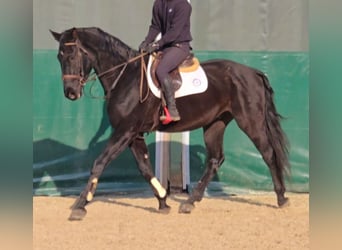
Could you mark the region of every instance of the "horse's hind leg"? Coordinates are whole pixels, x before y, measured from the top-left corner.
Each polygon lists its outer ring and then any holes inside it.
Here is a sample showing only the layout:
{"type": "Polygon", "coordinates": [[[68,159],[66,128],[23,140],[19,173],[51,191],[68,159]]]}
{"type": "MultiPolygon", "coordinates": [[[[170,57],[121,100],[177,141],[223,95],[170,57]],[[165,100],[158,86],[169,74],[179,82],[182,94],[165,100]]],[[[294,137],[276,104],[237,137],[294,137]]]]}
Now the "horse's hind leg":
{"type": "Polygon", "coordinates": [[[154,175],[152,171],[152,167],[149,158],[148,150],[145,142],[143,137],[141,136],[142,137],[138,137],[131,143],[130,148],[137,162],[137,164],[141,173],[145,179],[150,185],[153,191],[159,202],[159,208],[160,212],[167,213],[169,212],[170,208],[166,203],[167,196],[167,192],[166,191],[161,185],[157,179],[154,175]]]}
{"type": "Polygon", "coordinates": [[[232,92],[237,98],[231,103],[232,113],[238,125],[247,135],[252,141],[261,154],[265,162],[269,167],[277,197],[278,204],[280,207],[287,204],[288,200],[285,196],[284,172],[289,169],[287,142],[286,136],[281,127],[280,120],[281,116],[277,113],[273,98],[273,91],[266,76],[262,72],[250,71],[249,68],[244,77],[240,77],[237,75],[232,75],[234,84],[234,88],[232,88],[232,92]]]}
{"type": "Polygon", "coordinates": [[[206,168],[204,174],[199,181],[196,186],[193,190],[189,198],[185,202],[180,205],[179,212],[182,213],[190,213],[194,206],[194,202],[199,202],[203,197],[204,192],[209,183],[214,176],[217,172],[224,160],[223,145],[223,140],[224,132],[227,122],[219,120],[204,128],[204,139],[207,151],[206,168]]]}
{"type": "Polygon", "coordinates": [[[258,119],[251,119],[252,114],[248,119],[243,119],[235,118],[239,126],[246,134],[252,141],[262,156],[270,171],[274,187],[274,190],[277,196],[277,201],[279,208],[287,204],[288,204],[288,198],[285,197],[285,192],[284,173],[283,174],[284,167],[282,163],[277,160],[278,155],[277,154],[277,150],[272,144],[271,140],[277,140],[277,138],[269,138],[272,137],[268,134],[265,121],[258,119]]]}
{"type": "Polygon", "coordinates": [[[269,142],[267,138],[265,133],[261,133],[258,138],[256,138],[252,139],[252,140],[257,148],[261,154],[265,162],[268,166],[270,171],[274,187],[274,190],[277,196],[277,202],[279,207],[282,207],[288,204],[288,198],[285,197],[285,191],[286,191],[283,174],[283,170],[280,167],[277,162],[275,153],[273,148],[269,142]]]}

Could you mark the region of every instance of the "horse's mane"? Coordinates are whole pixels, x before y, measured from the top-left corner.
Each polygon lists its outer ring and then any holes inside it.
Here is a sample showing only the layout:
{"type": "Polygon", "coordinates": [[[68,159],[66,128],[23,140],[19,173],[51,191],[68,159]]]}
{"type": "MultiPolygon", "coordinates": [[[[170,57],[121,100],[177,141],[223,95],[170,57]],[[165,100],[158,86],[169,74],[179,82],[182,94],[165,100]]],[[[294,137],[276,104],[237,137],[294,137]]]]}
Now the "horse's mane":
{"type": "Polygon", "coordinates": [[[96,37],[96,42],[99,49],[106,51],[109,53],[117,54],[127,60],[127,59],[135,56],[139,53],[138,51],[133,49],[123,42],[118,38],[108,33],[97,27],[90,27],[88,28],[77,28],[77,31],[83,32],[86,34],[90,34],[95,37],[96,37]]]}

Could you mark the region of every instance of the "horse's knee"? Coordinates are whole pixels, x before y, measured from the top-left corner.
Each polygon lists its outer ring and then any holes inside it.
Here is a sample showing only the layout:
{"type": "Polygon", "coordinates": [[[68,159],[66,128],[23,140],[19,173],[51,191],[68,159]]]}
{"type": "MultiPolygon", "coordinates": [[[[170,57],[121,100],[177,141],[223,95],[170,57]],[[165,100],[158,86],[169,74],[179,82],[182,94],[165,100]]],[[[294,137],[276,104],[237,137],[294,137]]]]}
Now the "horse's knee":
{"type": "Polygon", "coordinates": [[[215,175],[218,171],[220,167],[224,160],[224,157],[223,157],[220,159],[213,158],[209,160],[209,169],[215,173],[215,175]]]}
{"type": "Polygon", "coordinates": [[[100,162],[102,161],[96,160],[95,159],[93,166],[91,170],[91,175],[98,176],[100,176],[104,169],[105,165],[100,162]]]}

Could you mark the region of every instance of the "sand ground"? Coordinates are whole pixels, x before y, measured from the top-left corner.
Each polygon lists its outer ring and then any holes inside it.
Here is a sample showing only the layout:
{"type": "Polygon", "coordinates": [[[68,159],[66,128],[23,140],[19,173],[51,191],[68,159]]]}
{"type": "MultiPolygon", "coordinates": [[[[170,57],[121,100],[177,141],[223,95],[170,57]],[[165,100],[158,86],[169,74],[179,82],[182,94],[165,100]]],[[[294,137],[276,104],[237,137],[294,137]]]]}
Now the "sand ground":
{"type": "Polygon", "coordinates": [[[296,250],[309,249],[309,194],[288,194],[290,205],[281,209],[277,207],[275,193],[258,195],[243,195],[219,197],[205,197],[195,208],[191,214],[179,214],[178,209],[180,202],[186,199],[185,195],[171,195],[168,202],[172,208],[169,214],[161,214],[157,212],[157,200],[153,197],[140,197],[136,195],[117,195],[95,196],[94,201],[87,206],[87,216],[81,221],[68,221],[71,206],[76,197],[33,197],[33,246],[35,250],[69,250],[80,249],[84,250],[129,249],[149,250],[154,249],[212,249],[216,250],[239,249],[273,249],[292,249],[296,250]]]}

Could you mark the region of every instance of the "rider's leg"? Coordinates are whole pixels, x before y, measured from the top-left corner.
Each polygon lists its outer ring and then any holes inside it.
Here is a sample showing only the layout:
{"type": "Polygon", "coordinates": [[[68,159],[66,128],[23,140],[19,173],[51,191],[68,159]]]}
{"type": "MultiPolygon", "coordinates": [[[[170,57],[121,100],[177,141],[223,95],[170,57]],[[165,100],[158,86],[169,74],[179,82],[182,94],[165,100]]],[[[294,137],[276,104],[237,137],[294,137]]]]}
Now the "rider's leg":
{"type": "Polygon", "coordinates": [[[180,120],[180,116],[177,109],[174,94],[174,88],[172,84],[172,80],[168,73],[178,67],[179,64],[188,56],[189,52],[189,47],[170,47],[163,50],[163,56],[156,70],[156,74],[161,85],[162,90],[165,96],[167,106],[172,120],[176,121],[180,120]]]}

